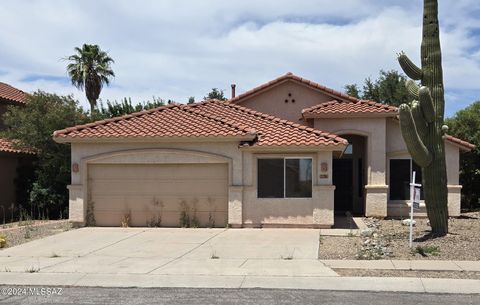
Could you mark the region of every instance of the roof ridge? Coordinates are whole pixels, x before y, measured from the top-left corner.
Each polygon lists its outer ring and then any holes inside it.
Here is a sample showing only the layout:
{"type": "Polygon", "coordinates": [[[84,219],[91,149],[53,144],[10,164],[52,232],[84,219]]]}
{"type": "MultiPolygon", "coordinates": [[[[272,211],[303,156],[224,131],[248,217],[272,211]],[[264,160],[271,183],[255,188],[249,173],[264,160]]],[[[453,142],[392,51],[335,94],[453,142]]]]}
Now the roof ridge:
{"type": "Polygon", "coordinates": [[[278,77],[274,79],[251,89],[235,97],[228,100],[229,102],[236,103],[240,100],[244,98],[262,90],[273,85],[289,79],[297,81],[305,85],[318,89],[327,93],[328,94],[333,95],[342,99],[348,99],[346,100],[356,101],[361,100],[356,98],[336,90],[327,87],[316,82],[311,81],[296,75],[290,72],[285,74],[278,77]]]}
{"type": "Polygon", "coordinates": [[[196,110],[197,106],[200,106],[208,103],[212,103],[225,104],[225,103],[216,99],[211,99],[192,104],[186,105],[180,110],[186,111],[190,113],[204,117],[208,119],[216,121],[229,126],[251,134],[257,134],[257,131],[253,128],[243,125],[235,123],[229,120],[228,120],[204,113],[199,110],[196,110]]]}
{"type": "Polygon", "coordinates": [[[386,110],[389,110],[397,112],[398,111],[398,107],[386,104],[383,104],[375,101],[369,100],[358,99],[357,101],[353,101],[347,100],[349,101],[341,100],[333,100],[324,102],[302,109],[301,114],[302,112],[302,116],[306,113],[315,111],[316,110],[327,106],[337,104],[335,103],[342,104],[359,104],[368,105],[379,108],[382,108],[386,110]]]}
{"type": "Polygon", "coordinates": [[[332,139],[347,145],[348,141],[335,134],[326,132],[316,129],[303,125],[287,120],[279,118],[269,114],[264,113],[236,104],[228,102],[222,104],[228,107],[236,108],[237,109],[256,116],[269,121],[273,121],[277,123],[281,123],[285,125],[290,126],[294,128],[306,131],[314,134],[332,139]]]}
{"type": "Polygon", "coordinates": [[[180,107],[186,106],[182,104],[174,104],[169,104],[146,110],[143,110],[136,112],[120,116],[96,121],[88,123],[65,128],[63,129],[54,131],[53,134],[54,137],[58,136],[61,134],[74,131],[78,131],[87,128],[95,127],[107,124],[113,122],[117,122],[123,120],[141,116],[149,114],[154,112],[166,110],[171,108],[180,107]]]}

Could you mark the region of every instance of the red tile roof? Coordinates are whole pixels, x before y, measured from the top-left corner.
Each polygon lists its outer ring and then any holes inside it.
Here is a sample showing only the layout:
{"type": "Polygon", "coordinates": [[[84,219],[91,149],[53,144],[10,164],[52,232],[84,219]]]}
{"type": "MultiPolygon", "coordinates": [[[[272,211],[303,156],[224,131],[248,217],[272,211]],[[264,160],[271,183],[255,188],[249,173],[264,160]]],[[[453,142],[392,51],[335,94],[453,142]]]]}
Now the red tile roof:
{"type": "Polygon", "coordinates": [[[17,148],[16,146],[15,146],[13,141],[8,139],[2,138],[0,138],[0,152],[15,153],[32,154],[36,154],[30,149],[17,148]]]}
{"type": "Polygon", "coordinates": [[[319,90],[331,96],[336,99],[352,101],[361,101],[358,99],[353,97],[346,94],[324,86],[315,82],[297,76],[290,72],[266,83],[256,87],[239,95],[234,98],[228,100],[233,103],[240,103],[246,98],[256,94],[262,91],[267,90],[276,85],[284,82],[290,80],[297,82],[312,88],[316,90],[319,90]]]}
{"type": "Polygon", "coordinates": [[[204,102],[186,105],[169,105],[120,117],[77,126],[54,132],[54,137],[57,141],[64,142],[75,141],[75,139],[116,138],[153,138],[157,137],[166,138],[171,137],[200,138],[209,137],[213,138],[226,137],[243,137],[251,142],[256,136],[256,140],[249,144],[257,146],[305,146],[332,145],[341,147],[347,144],[346,140],[337,136],[284,120],[243,107],[225,102],[211,100],[204,102]]]}
{"type": "Polygon", "coordinates": [[[26,96],[25,92],[24,92],[5,83],[1,82],[0,83],[0,102],[2,99],[11,102],[23,104],[25,104],[26,96]]]}
{"type": "Polygon", "coordinates": [[[360,116],[371,115],[396,116],[398,112],[398,108],[393,106],[388,105],[365,100],[349,101],[344,101],[332,100],[334,101],[325,102],[302,110],[302,117],[307,118],[328,116],[331,117],[337,115],[360,116]]]}
{"type": "Polygon", "coordinates": [[[254,136],[255,130],[227,119],[209,117],[195,113],[184,105],[174,104],[110,119],[103,120],[83,125],[79,125],[54,132],[54,137],[59,138],[126,138],[187,137],[231,137],[254,136]]]}
{"type": "Polygon", "coordinates": [[[459,145],[460,147],[467,151],[470,151],[476,148],[476,146],[475,145],[457,138],[450,135],[445,135],[444,138],[451,143],[459,145]]]}
{"type": "MultiPolygon", "coordinates": [[[[335,117],[335,115],[348,116],[354,116],[367,115],[365,116],[380,115],[397,117],[398,113],[398,107],[388,105],[365,100],[351,101],[339,101],[335,100],[316,105],[302,110],[302,114],[303,118],[335,117]]],[[[475,145],[446,134],[445,139],[450,142],[460,146],[463,149],[469,151],[475,148],[475,145]]]]}
{"type": "Polygon", "coordinates": [[[193,109],[195,109],[200,113],[214,117],[223,118],[228,118],[236,122],[241,122],[246,125],[253,127],[257,131],[258,139],[254,146],[313,146],[346,145],[348,142],[344,139],[336,135],[308,127],[285,120],[244,107],[230,103],[225,103],[215,101],[189,106],[193,109]]]}

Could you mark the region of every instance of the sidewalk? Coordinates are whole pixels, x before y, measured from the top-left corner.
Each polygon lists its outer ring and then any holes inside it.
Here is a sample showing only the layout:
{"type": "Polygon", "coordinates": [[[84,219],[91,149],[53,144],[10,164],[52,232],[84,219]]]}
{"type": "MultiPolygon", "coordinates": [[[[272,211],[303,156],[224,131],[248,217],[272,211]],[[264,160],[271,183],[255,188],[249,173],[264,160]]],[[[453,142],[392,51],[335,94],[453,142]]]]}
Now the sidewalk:
{"type": "Polygon", "coordinates": [[[178,275],[130,274],[92,274],[70,273],[1,273],[1,285],[30,285],[53,286],[102,287],[155,287],[218,288],[259,288],[282,289],[305,289],[347,291],[357,291],[433,293],[476,294],[480,294],[480,280],[417,278],[342,277],[276,276],[224,276],[178,275]]]}
{"type": "Polygon", "coordinates": [[[335,269],[366,269],[377,270],[381,269],[386,270],[397,270],[420,271],[465,271],[480,272],[480,261],[453,261],[431,260],[319,260],[328,267],[335,269]]]}

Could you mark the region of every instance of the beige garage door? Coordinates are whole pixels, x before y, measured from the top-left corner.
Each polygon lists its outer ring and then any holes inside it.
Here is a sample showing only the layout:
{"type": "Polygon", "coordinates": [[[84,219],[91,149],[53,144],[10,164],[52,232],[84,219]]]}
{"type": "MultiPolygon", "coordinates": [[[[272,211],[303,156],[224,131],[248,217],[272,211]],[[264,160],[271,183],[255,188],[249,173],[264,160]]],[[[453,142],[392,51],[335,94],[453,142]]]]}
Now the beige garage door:
{"type": "Polygon", "coordinates": [[[131,226],[177,226],[225,227],[227,221],[228,201],[228,169],[226,164],[174,164],[162,165],[136,164],[104,165],[89,165],[89,199],[92,203],[96,225],[101,226],[121,226],[123,221],[131,226]]]}

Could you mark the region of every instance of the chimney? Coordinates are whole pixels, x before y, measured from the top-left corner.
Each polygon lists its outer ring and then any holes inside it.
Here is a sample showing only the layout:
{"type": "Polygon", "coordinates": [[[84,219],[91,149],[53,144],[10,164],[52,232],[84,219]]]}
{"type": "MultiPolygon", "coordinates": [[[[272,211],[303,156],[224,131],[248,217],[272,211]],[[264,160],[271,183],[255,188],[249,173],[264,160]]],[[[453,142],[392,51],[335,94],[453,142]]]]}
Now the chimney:
{"type": "Polygon", "coordinates": [[[236,94],[235,90],[236,88],[236,84],[231,84],[231,97],[232,99],[235,98],[236,94]]]}

